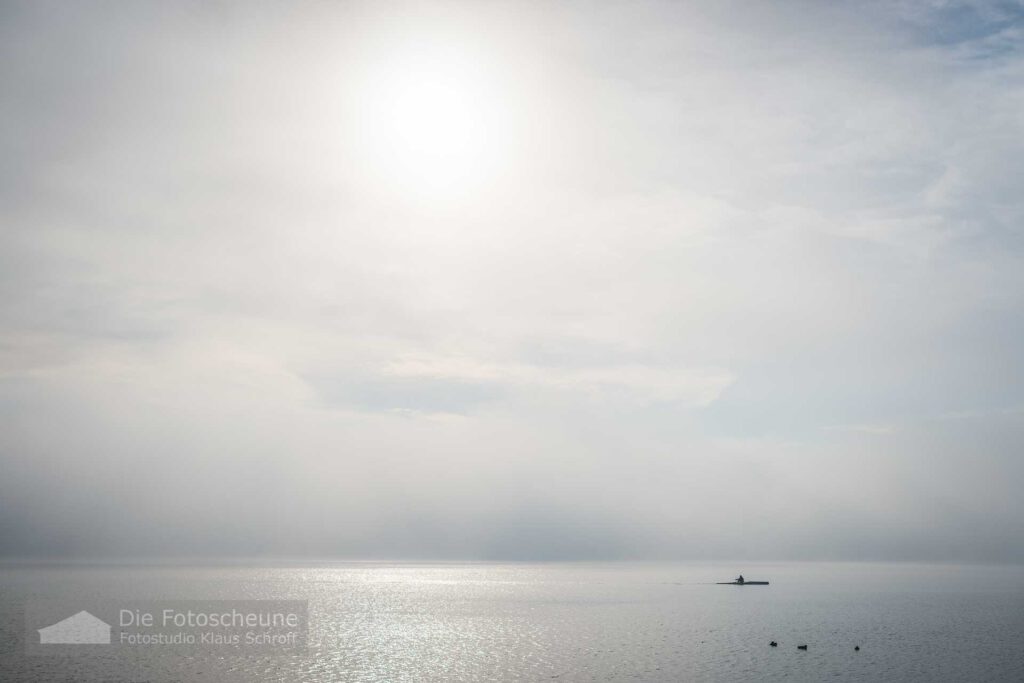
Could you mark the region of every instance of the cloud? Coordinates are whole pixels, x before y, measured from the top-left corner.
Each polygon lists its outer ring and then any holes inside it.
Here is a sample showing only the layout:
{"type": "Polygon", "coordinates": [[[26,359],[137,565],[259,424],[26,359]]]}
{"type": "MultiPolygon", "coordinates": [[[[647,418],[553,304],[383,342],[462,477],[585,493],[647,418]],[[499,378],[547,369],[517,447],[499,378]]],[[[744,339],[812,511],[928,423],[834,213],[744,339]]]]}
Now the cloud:
{"type": "MultiPolygon", "coordinates": [[[[4,554],[232,554],[424,557],[787,557],[1012,559],[1022,516],[1009,491],[1024,472],[1014,457],[1024,396],[1021,161],[1021,6],[1009,2],[715,4],[646,2],[524,7],[521,3],[393,8],[251,5],[244,8],[26,5],[2,10],[0,81],[7,103],[0,115],[0,330],[0,517],[4,554]],[[484,173],[453,166],[433,179],[396,161],[366,109],[370,78],[422,54],[470,63],[480,107],[458,92],[474,130],[495,137],[484,173]]],[[[412,129],[458,136],[458,127],[426,121],[412,129]]],[[[421,140],[442,163],[444,145],[421,140]]]]}

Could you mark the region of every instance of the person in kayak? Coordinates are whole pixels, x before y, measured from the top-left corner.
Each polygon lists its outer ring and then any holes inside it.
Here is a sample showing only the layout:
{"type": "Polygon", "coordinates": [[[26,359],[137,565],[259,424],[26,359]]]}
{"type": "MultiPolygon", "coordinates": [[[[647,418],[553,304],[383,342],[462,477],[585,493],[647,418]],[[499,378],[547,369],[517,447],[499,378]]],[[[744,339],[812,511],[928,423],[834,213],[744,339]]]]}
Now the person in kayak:
{"type": "Polygon", "coordinates": [[[745,582],[744,578],[741,573],[736,582],[739,584],[744,584],[745,582]]]}

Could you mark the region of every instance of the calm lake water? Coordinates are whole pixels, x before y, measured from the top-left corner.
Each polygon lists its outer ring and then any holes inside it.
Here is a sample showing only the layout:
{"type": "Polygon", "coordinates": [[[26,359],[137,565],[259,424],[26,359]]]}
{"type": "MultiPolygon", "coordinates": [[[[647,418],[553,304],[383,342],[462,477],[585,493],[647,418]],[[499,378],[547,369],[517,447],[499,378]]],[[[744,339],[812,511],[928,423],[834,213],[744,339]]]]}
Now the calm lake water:
{"type": "Polygon", "coordinates": [[[0,680],[5,681],[445,681],[701,681],[827,680],[1024,681],[1024,568],[901,564],[776,564],[756,565],[668,564],[346,564],[311,567],[0,567],[0,680]],[[277,656],[172,656],[154,649],[117,657],[93,654],[62,657],[25,655],[22,610],[28,599],[81,597],[120,599],[308,599],[311,624],[309,654],[277,656]],[[741,572],[750,580],[769,579],[771,586],[713,586],[741,572]]]}

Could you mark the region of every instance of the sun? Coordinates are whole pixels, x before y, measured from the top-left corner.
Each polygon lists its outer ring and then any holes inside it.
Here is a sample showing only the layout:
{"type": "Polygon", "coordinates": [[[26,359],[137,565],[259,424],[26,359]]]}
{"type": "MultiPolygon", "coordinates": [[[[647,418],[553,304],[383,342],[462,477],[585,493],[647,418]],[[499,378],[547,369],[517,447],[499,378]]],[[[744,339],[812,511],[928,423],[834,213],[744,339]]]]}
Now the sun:
{"type": "Polygon", "coordinates": [[[485,68],[469,57],[450,50],[429,50],[421,48],[395,56],[376,65],[364,80],[358,101],[360,146],[366,166],[377,184],[403,194],[436,197],[461,195],[479,189],[500,166],[507,143],[507,118],[504,114],[499,90],[485,68]]]}

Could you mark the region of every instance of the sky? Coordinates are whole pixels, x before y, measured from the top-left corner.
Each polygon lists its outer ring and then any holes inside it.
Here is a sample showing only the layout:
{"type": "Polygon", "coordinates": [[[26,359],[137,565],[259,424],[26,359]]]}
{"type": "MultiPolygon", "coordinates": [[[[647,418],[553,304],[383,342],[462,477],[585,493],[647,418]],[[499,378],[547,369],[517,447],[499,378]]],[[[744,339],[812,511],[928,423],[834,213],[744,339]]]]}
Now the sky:
{"type": "Polygon", "coordinates": [[[563,2],[559,3],[2,3],[0,18],[0,557],[186,557],[522,560],[685,559],[1024,561],[1024,6],[1017,2],[563,2]]]}

